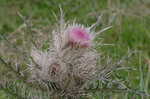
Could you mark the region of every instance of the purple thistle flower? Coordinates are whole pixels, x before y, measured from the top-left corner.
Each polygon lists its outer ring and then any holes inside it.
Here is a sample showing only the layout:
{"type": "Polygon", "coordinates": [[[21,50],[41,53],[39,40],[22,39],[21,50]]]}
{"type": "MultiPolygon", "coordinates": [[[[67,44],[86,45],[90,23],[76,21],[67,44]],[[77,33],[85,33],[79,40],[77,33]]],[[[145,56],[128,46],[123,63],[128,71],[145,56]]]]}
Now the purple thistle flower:
{"type": "Polygon", "coordinates": [[[68,35],[69,39],[69,44],[70,44],[73,46],[85,47],[83,48],[87,47],[90,47],[92,44],[91,45],[92,41],[92,37],[90,33],[90,30],[89,29],[79,25],[77,25],[73,26],[75,25],[68,27],[67,30],[69,37],[68,35]]]}

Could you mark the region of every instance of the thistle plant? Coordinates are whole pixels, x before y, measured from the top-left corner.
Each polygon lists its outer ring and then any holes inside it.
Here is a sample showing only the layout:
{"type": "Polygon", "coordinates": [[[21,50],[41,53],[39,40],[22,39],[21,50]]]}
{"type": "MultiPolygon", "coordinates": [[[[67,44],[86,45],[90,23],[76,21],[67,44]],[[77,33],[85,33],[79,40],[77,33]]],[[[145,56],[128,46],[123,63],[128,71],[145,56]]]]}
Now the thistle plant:
{"type": "MultiPolygon", "coordinates": [[[[122,81],[118,80],[118,78],[112,77],[113,72],[118,70],[125,69],[130,69],[132,68],[122,67],[127,63],[126,61],[133,53],[126,54],[128,55],[117,61],[115,61],[110,58],[106,58],[106,55],[102,55],[103,53],[99,53],[96,49],[97,44],[96,44],[95,40],[99,34],[111,28],[111,25],[99,31],[95,31],[95,27],[99,24],[101,17],[98,18],[97,22],[92,25],[88,27],[82,24],[80,24],[75,21],[73,22],[65,21],[63,16],[62,9],[61,12],[61,16],[56,27],[52,32],[52,42],[48,42],[50,46],[47,50],[41,50],[35,46],[30,47],[28,52],[26,51],[28,56],[22,60],[29,62],[26,66],[28,66],[26,70],[20,70],[19,65],[10,64],[2,57],[0,57],[0,61],[13,72],[16,76],[16,78],[22,80],[18,84],[14,83],[6,82],[2,84],[0,82],[0,88],[6,91],[11,94],[19,97],[19,99],[62,99],[60,98],[67,99],[81,99],[82,97],[85,99],[85,97],[90,99],[90,95],[94,94],[98,92],[100,93],[105,92],[114,92],[131,93],[144,96],[148,96],[150,95],[141,91],[133,90],[125,85],[122,81]],[[16,68],[13,67],[16,66],[16,68]]],[[[14,44],[13,46],[18,54],[21,51],[14,44]]],[[[28,37],[30,34],[29,32],[33,32],[32,27],[28,33],[28,37]]],[[[24,56],[25,56],[23,52],[20,53],[24,56]]],[[[29,43],[30,40],[25,43],[29,43]]],[[[2,53],[5,53],[2,51],[1,49],[2,53]]],[[[7,39],[4,40],[8,41],[7,39]]],[[[7,42],[10,43],[12,42],[7,42]]]]}
{"type": "MultiPolygon", "coordinates": [[[[93,41],[95,37],[94,34],[95,34],[91,27],[86,27],[83,25],[75,23],[76,22],[70,23],[69,22],[65,23],[62,19],[57,27],[52,33],[53,42],[52,42],[51,46],[48,51],[44,52],[41,51],[36,49],[37,48],[32,49],[31,54],[32,59],[35,64],[30,64],[31,70],[31,75],[32,75],[31,79],[33,79],[36,81],[38,80],[44,82],[49,82],[55,84],[55,86],[57,90],[61,90],[65,92],[69,95],[69,91],[70,92],[74,92],[72,91],[78,92],[84,90],[84,87],[86,83],[96,76],[97,68],[98,68],[97,63],[99,56],[97,52],[94,48],[94,41],[93,41]]],[[[70,94],[71,95],[73,95],[74,94],[70,94]]]]}

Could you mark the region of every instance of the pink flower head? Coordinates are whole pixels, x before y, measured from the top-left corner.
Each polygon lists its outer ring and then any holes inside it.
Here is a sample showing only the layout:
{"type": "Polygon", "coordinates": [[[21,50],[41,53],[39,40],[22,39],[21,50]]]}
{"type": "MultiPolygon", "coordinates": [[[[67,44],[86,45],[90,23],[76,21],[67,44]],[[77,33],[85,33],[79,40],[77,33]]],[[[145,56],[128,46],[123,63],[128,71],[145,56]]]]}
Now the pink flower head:
{"type": "Polygon", "coordinates": [[[79,26],[73,26],[68,29],[69,37],[69,43],[74,46],[74,45],[77,46],[75,45],[82,47],[90,47],[91,45],[92,36],[88,33],[91,32],[86,28],[79,26]]]}

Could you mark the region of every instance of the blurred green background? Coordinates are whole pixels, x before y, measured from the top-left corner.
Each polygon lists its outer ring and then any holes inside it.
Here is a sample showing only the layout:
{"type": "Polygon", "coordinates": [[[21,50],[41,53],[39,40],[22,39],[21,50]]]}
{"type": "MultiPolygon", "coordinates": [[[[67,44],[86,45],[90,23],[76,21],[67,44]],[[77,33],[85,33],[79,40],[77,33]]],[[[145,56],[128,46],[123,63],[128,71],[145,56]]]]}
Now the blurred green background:
{"type": "MultiPolygon", "coordinates": [[[[60,12],[59,7],[61,6],[65,14],[65,20],[72,20],[76,19],[78,23],[84,24],[87,26],[89,26],[95,22],[98,16],[103,15],[100,24],[96,29],[97,31],[111,25],[113,27],[96,38],[102,38],[103,43],[110,44],[114,45],[106,45],[97,47],[97,50],[101,52],[101,51],[107,55],[111,56],[114,60],[118,59],[127,54],[128,51],[138,51],[138,53],[132,56],[129,63],[131,67],[136,69],[132,71],[123,71],[117,72],[121,79],[125,80],[127,85],[135,89],[139,89],[150,93],[150,0],[0,0],[0,35],[8,36],[18,28],[22,23],[23,25],[23,20],[18,16],[18,12],[27,17],[31,18],[34,26],[40,27],[53,26],[57,22],[55,16],[59,16],[60,12]]],[[[115,94],[111,95],[103,94],[95,94],[92,99],[146,99],[139,96],[135,96],[131,94],[126,94],[125,96],[122,94],[115,94]]],[[[7,93],[1,90],[0,91],[0,99],[7,99],[7,93]]],[[[2,76],[2,68],[4,67],[0,66],[1,78],[2,76]]],[[[0,42],[4,40],[1,37],[0,42]]],[[[96,40],[99,41],[99,39],[96,40]]]]}

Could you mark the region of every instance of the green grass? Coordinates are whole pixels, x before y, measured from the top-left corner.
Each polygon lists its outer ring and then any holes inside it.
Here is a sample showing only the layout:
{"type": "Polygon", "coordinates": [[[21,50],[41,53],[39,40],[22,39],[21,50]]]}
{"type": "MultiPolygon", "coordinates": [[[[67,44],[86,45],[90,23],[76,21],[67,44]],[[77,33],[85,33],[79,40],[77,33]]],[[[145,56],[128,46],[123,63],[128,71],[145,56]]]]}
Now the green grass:
{"type": "MultiPolygon", "coordinates": [[[[109,5],[108,0],[0,0],[0,35],[4,35],[7,36],[11,34],[11,32],[15,31],[24,21],[16,14],[19,12],[23,15],[28,17],[32,16],[32,19],[35,26],[39,26],[39,25],[44,27],[48,25],[53,25],[56,21],[54,14],[58,16],[60,15],[59,8],[60,4],[63,9],[65,13],[65,18],[68,20],[72,20],[76,18],[78,22],[85,24],[88,26],[95,22],[97,17],[102,13],[104,14],[101,24],[97,27],[97,30],[101,29],[108,25],[108,18],[113,16],[114,12],[117,14],[112,24],[113,28],[104,33],[98,37],[103,38],[103,43],[114,44],[114,46],[106,46],[98,47],[97,49],[110,56],[114,59],[118,59],[127,54],[128,50],[134,51],[138,51],[138,53],[134,55],[130,58],[129,65],[137,70],[131,71],[122,71],[115,73],[125,80],[127,85],[135,89],[145,90],[150,93],[150,84],[149,77],[148,64],[145,60],[150,57],[150,26],[149,28],[150,22],[150,15],[148,15],[143,11],[139,11],[144,4],[144,10],[150,10],[150,4],[149,0],[142,0],[146,3],[140,3],[140,0],[119,0],[115,0],[109,5]],[[117,11],[121,9],[127,11],[122,13],[121,13],[117,11]],[[129,12],[132,15],[128,15],[129,12]],[[134,7],[135,5],[140,5],[134,7]],[[114,10],[111,9],[114,8],[114,10]]],[[[104,94],[96,94],[98,95],[93,95],[93,99],[109,99],[110,95],[104,94]]],[[[7,99],[7,95],[4,91],[0,91],[0,99],[7,99]]],[[[113,99],[120,99],[125,95],[119,94],[112,94],[113,99]]],[[[126,94],[125,99],[131,99],[133,96],[133,94],[126,94]]],[[[142,99],[142,97],[134,96],[138,99],[142,99]]],[[[3,68],[0,72],[2,72],[3,68]]]]}

